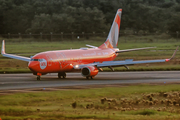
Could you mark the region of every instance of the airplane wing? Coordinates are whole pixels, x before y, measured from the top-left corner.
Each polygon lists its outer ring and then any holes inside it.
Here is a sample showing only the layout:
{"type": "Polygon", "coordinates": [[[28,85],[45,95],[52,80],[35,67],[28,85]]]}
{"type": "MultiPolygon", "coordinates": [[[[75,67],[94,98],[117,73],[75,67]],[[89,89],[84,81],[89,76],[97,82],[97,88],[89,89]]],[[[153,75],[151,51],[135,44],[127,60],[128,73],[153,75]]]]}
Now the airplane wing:
{"type": "Polygon", "coordinates": [[[31,58],[21,56],[10,54],[6,54],[5,51],[5,41],[3,39],[2,43],[2,47],[1,52],[2,56],[11,58],[20,60],[29,62],[31,59],[31,58]]]}
{"type": "Polygon", "coordinates": [[[178,49],[178,47],[177,47],[171,58],[167,59],[152,60],[147,60],[137,61],[133,61],[133,59],[123,60],[125,61],[107,61],[100,63],[98,62],[89,64],[77,65],[74,66],[74,69],[81,69],[87,66],[94,66],[98,68],[107,67],[116,67],[121,66],[132,65],[136,64],[151,63],[166,62],[170,61],[175,55],[178,49]]]}
{"type": "Polygon", "coordinates": [[[148,49],[155,48],[157,47],[147,47],[145,48],[141,48],[129,49],[116,51],[116,53],[126,52],[135,51],[148,49]]]}

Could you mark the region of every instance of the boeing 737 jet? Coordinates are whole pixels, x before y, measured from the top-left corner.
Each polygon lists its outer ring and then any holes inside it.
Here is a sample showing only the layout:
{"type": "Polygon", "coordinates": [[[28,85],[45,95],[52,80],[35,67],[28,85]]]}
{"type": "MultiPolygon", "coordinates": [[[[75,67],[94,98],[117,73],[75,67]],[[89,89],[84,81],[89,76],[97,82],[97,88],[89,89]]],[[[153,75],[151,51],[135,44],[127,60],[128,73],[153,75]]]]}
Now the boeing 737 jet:
{"type": "Polygon", "coordinates": [[[120,50],[117,48],[119,35],[120,25],[121,19],[122,9],[118,9],[116,14],[112,25],[110,31],[106,40],[103,44],[98,47],[90,45],[85,45],[88,47],[86,48],[64,50],[48,51],[39,53],[30,58],[11,54],[6,54],[5,51],[5,43],[3,39],[2,43],[2,47],[1,54],[6,57],[12,58],[29,62],[28,66],[32,73],[37,76],[37,80],[40,80],[41,75],[44,75],[48,73],[58,73],[58,77],[61,78],[66,78],[66,72],[81,71],[82,75],[88,79],[93,79],[103,67],[109,67],[113,71],[113,67],[124,66],[138,64],[149,63],[166,62],[172,59],[175,55],[178,48],[176,50],[173,55],[170,59],[151,60],[139,61],[128,60],[120,61],[113,61],[119,53],[132,51],[148,49],[152,47],[140,48],[132,49],[120,50]]]}

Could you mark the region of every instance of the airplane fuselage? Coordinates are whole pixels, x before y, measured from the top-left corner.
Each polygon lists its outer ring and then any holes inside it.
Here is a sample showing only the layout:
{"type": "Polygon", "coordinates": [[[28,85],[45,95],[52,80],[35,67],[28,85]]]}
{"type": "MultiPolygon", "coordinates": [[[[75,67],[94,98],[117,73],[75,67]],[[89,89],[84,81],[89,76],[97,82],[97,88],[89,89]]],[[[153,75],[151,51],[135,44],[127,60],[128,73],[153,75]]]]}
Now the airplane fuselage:
{"type": "Polygon", "coordinates": [[[80,48],[82,49],[64,50],[50,51],[39,53],[32,57],[30,62],[28,66],[30,70],[34,73],[43,73],[41,74],[52,73],[73,71],[73,66],[77,65],[93,63],[96,62],[111,61],[115,59],[117,55],[116,50],[117,49],[111,48],[102,49],[100,48],[80,48]]]}

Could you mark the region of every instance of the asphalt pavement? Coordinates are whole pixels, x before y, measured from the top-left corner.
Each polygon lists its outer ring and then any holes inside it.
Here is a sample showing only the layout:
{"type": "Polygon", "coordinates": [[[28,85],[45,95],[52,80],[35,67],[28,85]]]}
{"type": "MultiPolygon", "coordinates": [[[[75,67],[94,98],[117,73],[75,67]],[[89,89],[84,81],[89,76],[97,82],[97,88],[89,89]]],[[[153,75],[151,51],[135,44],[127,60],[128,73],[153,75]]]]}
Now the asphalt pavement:
{"type": "Polygon", "coordinates": [[[81,75],[81,73],[67,73],[67,78],[65,79],[58,79],[57,74],[57,73],[48,74],[41,77],[41,81],[37,81],[35,76],[30,73],[22,74],[0,74],[0,90],[14,90],[21,89],[40,88],[47,88],[64,87],[83,86],[103,85],[131,84],[153,83],[160,83],[164,84],[171,83],[180,83],[180,71],[145,71],[141,72],[99,72],[97,76],[92,80],[88,80],[81,75]]]}

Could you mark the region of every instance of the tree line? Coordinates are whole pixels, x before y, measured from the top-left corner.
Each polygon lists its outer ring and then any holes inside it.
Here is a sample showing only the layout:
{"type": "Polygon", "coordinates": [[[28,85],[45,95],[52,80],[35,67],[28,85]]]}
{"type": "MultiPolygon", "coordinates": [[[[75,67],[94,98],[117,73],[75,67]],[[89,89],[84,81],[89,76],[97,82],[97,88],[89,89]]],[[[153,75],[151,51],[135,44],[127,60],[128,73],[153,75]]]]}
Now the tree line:
{"type": "Polygon", "coordinates": [[[156,32],[164,32],[175,33],[180,31],[180,0],[0,0],[0,34],[9,34],[7,33],[15,34],[19,33],[26,34],[32,33],[36,34],[43,33],[68,33],[72,32],[77,33],[90,33],[94,32],[98,33],[108,32],[114,18],[116,12],[118,8],[122,8],[123,10],[121,25],[121,31],[134,31],[138,33],[141,32],[147,32],[151,33],[156,32]]]}

